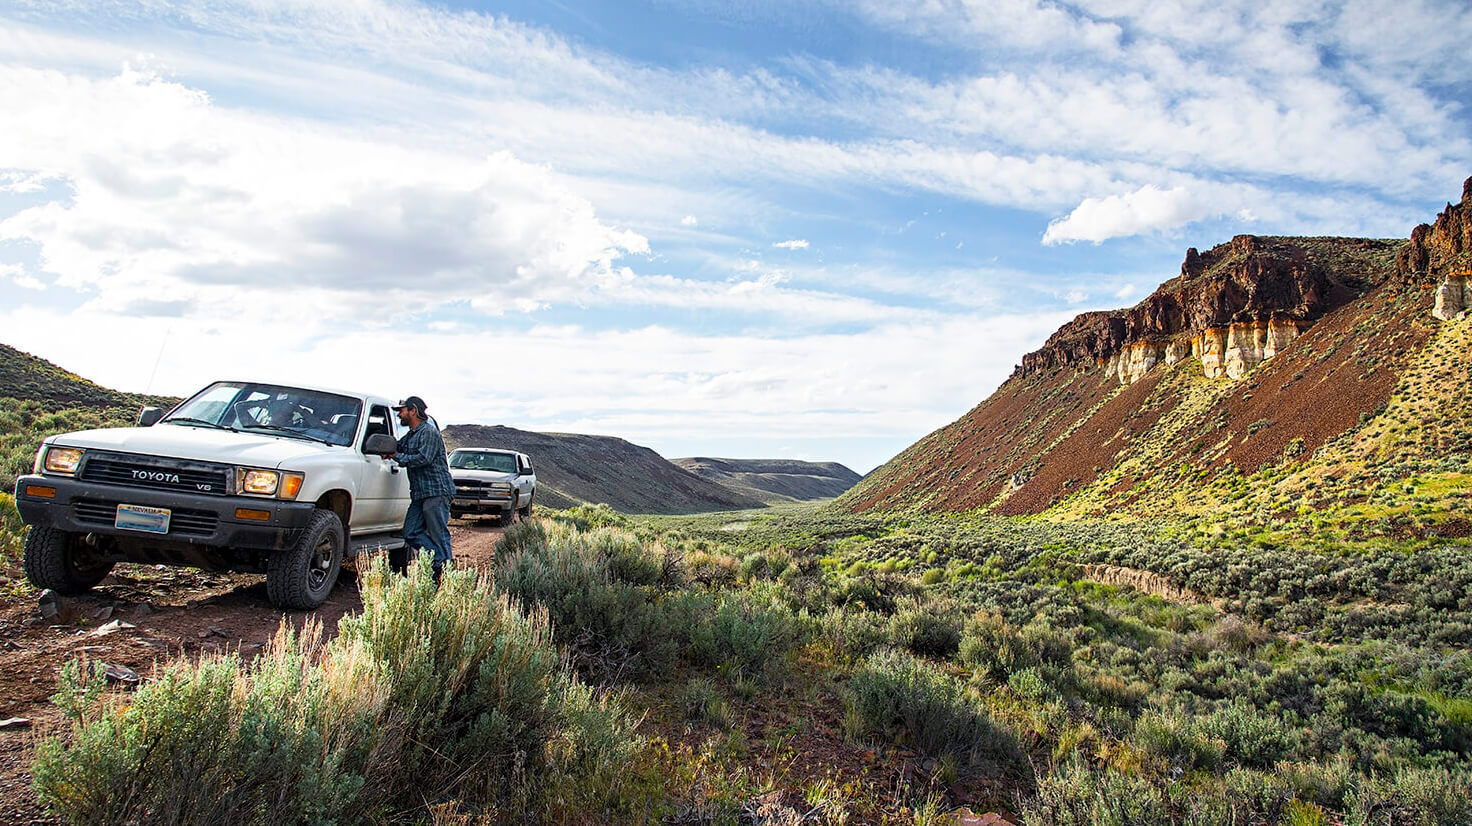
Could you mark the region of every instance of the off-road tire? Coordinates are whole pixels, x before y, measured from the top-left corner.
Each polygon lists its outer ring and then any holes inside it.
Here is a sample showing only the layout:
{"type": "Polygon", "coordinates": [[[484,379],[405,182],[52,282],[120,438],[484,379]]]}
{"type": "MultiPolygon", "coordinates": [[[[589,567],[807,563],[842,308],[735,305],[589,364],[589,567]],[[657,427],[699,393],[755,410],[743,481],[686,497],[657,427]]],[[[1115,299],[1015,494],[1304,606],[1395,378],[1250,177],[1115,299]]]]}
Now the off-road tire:
{"type": "Polygon", "coordinates": [[[519,510],[519,492],[513,494],[513,500],[509,509],[501,511],[499,516],[498,525],[502,527],[508,527],[515,523],[519,510]]]}
{"type": "Polygon", "coordinates": [[[518,511],[522,519],[530,519],[532,515],[532,509],[534,497],[534,492],[527,500],[525,505],[518,511]]]}
{"type": "Polygon", "coordinates": [[[294,609],[315,609],[327,599],[340,574],[345,546],[344,531],[340,519],[332,511],[316,510],[292,547],[272,554],[268,560],[266,580],[268,599],[276,607],[294,609]]]}
{"type": "Polygon", "coordinates": [[[29,581],[38,588],[49,589],[63,595],[74,595],[84,593],[100,582],[113,568],[115,562],[100,558],[82,544],[81,535],[42,526],[32,526],[26,538],[24,550],[24,569],[29,581]]]}

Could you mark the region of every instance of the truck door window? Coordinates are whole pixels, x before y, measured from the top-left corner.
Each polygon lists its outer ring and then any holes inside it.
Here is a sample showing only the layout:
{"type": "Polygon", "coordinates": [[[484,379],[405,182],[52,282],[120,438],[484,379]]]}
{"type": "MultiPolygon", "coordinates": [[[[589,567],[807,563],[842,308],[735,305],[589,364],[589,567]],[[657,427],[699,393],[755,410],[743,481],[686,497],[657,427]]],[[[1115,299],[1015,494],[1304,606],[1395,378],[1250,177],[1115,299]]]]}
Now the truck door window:
{"type": "Polygon", "coordinates": [[[394,419],[387,407],[375,404],[371,409],[362,447],[366,447],[367,438],[377,434],[395,435],[389,423],[394,419]]]}

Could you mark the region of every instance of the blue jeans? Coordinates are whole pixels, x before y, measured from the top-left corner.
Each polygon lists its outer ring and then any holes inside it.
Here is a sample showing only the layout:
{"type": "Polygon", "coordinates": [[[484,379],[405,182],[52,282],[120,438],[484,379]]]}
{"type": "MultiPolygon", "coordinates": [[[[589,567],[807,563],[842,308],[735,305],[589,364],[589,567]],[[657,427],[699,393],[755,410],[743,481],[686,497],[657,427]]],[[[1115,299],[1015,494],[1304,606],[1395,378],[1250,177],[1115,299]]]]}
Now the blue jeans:
{"type": "Polygon", "coordinates": [[[446,495],[411,501],[404,520],[403,535],[406,546],[431,550],[433,567],[437,570],[452,559],[451,544],[448,525],[450,514],[450,496],[446,495]]]}

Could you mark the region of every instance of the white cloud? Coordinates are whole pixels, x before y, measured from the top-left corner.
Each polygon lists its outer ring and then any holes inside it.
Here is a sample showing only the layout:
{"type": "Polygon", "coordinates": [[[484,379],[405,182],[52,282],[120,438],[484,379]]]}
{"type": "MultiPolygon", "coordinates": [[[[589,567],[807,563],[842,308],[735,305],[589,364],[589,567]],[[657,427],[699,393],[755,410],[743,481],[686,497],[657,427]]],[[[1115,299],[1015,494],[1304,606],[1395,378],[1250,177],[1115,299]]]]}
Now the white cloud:
{"type": "Polygon", "coordinates": [[[8,264],[0,263],[0,280],[7,280],[22,288],[30,290],[44,290],[46,285],[41,281],[26,271],[24,267],[18,264],[8,264]]]}
{"type": "Polygon", "coordinates": [[[781,242],[777,242],[773,243],[773,247],[791,250],[807,249],[810,243],[804,239],[794,239],[781,242]]]}
{"type": "Polygon", "coordinates": [[[714,433],[741,440],[812,437],[880,439],[886,452],[875,463],[970,408],[1002,382],[1022,353],[1036,346],[1072,313],[958,315],[885,321],[856,334],[701,334],[657,326],[601,331],[573,325],[528,326],[511,321],[494,329],[399,330],[390,336],[361,325],[318,336],[304,336],[298,317],[205,320],[195,315],[149,326],[98,308],[63,316],[41,306],[0,308],[0,329],[38,345],[26,349],[109,387],[183,395],[223,376],[270,376],[282,381],[320,383],[330,374],[330,385],[400,396],[413,392],[428,399],[441,423],[501,423],[533,430],[614,434],[674,456],[665,445],[697,441],[714,433]],[[100,342],[131,341],[135,356],[120,359],[117,347],[99,347],[100,342]],[[82,333],[65,337],[47,334],[65,323],[82,333]]]}
{"type": "Polygon", "coordinates": [[[681,225],[687,227],[696,227],[699,223],[698,219],[693,215],[685,215],[680,222],[681,225]]]}
{"type": "Polygon", "coordinates": [[[1197,202],[1185,188],[1179,186],[1165,191],[1151,184],[1127,194],[1100,199],[1087,198],[1067,216],[1050,222],[1042,240],[1045,245],[1083,241],[1101,242],[1116,237],[1174,228],[1211,214],[1210,208],[1197,202]]]}
{"type": "Polygon", "coordinates": [[[326,304],[328,315],[359,309],[343,304],[347,295],[372,305],[391,296],[401,309],[421,308],[468,293],[493,292],[499,300],[539,301],[579,294],[610,278],[617,258],[650,251],[645,237],[606,224],[549,169],[521,161],[504,152],[472,158],[363,139],[330,126],[242,113],[219,107],[201,91],[130,70],[101,81],[48,72],[0,66],[0,107],[13,116],[12,126],[0,133],[0,155],[32,175],[66,180],[68,197],[25,208],[0,222],[0,238],[36,244],[45,270],[56,273],[59,285],[96,291],[98,303],[119,307],[125,298],[162,295],[208,303],[246,294],[318,289],[340,295],[326,304]]]}

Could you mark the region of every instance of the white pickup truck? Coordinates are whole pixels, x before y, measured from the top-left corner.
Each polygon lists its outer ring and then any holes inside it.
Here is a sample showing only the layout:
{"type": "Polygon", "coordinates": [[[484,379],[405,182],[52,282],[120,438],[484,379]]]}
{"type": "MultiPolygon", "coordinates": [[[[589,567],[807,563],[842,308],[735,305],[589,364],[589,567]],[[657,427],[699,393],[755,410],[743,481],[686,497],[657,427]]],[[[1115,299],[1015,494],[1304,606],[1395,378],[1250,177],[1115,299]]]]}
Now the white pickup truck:
{"type": "Polygon", "coordinates": [[[394,563],[402,566],[406,553],[400,531],[409,501],[407,474],[377,453],[391,451],[402,430],[387,398],[348,392],[239,381],[214,382],[164,415],[157,408],[144,408],[137,427],[72,432],[47,438],[38,450],[33,473],[17,479],[15,502],[23,520],[31,526],[25,543],[24,566],[31,583],[65,594],[84,592],[100,582],[119,560],[266,574],[268,598],[279,607],[309,609],[322,604],[336,583],[343,559],[367,550],[388,550],[394,563]]]}

